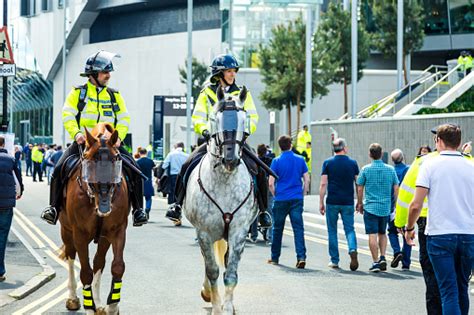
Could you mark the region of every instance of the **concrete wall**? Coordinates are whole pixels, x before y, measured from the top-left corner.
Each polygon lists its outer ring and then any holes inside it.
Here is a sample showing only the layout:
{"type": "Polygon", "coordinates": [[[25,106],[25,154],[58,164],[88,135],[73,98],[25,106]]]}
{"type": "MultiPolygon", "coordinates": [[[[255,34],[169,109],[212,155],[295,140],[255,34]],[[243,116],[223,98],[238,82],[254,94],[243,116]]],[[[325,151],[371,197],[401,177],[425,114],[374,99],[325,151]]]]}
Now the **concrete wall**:
{"type": "MultiPolygon", "coordinates": [[[[433,115],[411,116],[403,118],[387,118],[346,121],[329,121],[313,123],[311,129],[313,147],[312,154],[312,193],[317,194],[319,190],[320,174],[323,161],[332,155],[331,136],[331,128],[336,129],[338,136],[346,139],[349,150],[349,156],[357,161],[360,168],[369,163],[368,148],[370,144],[376,142],[380,144],[385,152],[389,153],[396,148],[400,148],[404,153],[408,164],[412,162],[416,155],[420,146],[427,143],[434,150],[433,136],[430,131],[434,126],[448,122],[460,125],[462,132],[462,143],[474,140],[474,113],[466,113],[433,115]]],[[[391,160],[389,155],[389,164],[393,164],[391,160]]]]}

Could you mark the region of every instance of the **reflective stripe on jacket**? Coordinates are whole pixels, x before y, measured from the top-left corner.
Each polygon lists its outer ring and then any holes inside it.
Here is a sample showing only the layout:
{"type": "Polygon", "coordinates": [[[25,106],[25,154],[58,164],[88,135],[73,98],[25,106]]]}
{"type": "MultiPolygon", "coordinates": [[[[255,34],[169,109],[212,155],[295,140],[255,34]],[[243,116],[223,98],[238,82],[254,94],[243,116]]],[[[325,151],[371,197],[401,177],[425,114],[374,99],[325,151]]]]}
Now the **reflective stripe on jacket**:
{"type": "Polygon", "coordinates": [[[64,126],[72,139],[80,132],[84,130],[84,126],[89,130],[95,127],[98,122],[107,122],[114,126],[115,119],[117,119],[117,123],[115,127],[119,134],[121,141],[126,137],[130,123],[130,116],[127,110],[124,100],[119,92],[115,92],[114,95],[119,109],[114,112],[110,96],[105,87],[99,92],[99,89],[89,81],[87,83],[87,95],[84,101],[86,105],[82,111],[79,126],[77,125],[76,117],[78,110],[80,88],[75,88],[71,91],[66,99],[62,112],[62,118],[64,126]]]}
{"type": "MultiPolygon", "coordinates": [[[[215,91],[217,87],[216,85],[208,85],[200,93],[195,105],[192,116],[192,121],[194,125],[195,132],[200,135],[201,135],[204,130],[210,130],[209,121],[209,110],[218,101],[217,96],[215,91]]],[[[259,118],[253,99],[249,91],[248,91],[244,105],[244,109],[247,113],[250,119],[250,132],[251,134],[256,131],[257,125],[259,118]]],[[[240,89],[234,83],[227,94],[233,95],[237,95],[240,93],[240,89]]]]}

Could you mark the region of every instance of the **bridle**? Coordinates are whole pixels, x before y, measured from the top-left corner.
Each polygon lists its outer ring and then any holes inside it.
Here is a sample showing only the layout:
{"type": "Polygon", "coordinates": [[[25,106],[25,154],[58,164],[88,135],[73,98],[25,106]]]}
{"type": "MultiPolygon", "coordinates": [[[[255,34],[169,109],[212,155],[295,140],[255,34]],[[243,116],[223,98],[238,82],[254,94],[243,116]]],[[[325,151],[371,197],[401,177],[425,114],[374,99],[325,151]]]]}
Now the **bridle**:
{"type": "Polygon", "coordinates": [[[92,203],[96,195],[99,195],[99,207],[110,207],[110,203],[106,204],[101,204],[107,196],[113,197],[116,187],[121,185],[121,158],[120,153],[112,155],[106,145],[106,139],[103,137],[100,138],[100,146],[94,160],[84,160],[84,153],[81,145],[79,145],[80,167],[80,176],[78,176],[77,180],[81,189],[86,192],[91,202],[92,203]],[[94,174],[87,174],[87,168],[93,166],[93,170],[94,174]],[[117,177],[117,171],[120,172],[120,178],[117,177]],[[81,183],[86,182],[85,189],[81,183]]]}
{"type": "MultiPolygon", "coordinates": [[[[201,169],[204,158],[205,160],[205,155],[201,160],[199,164],[198,173],[198,177],[197,181],[201,190],[216,207],[218,208],[222,215],[224,223],[224,234],[223,236],[225,240],[228,240],[229,226],[233,219],[235,213],[242,208],[242,207],[248,200],[252,194],[254,188],[254,184],[252,178],[250,181],[250,189],[248,193],[242,202],[231,212],[224,212],[221,207],[209,193],[205,189],[201,179],[201,169]]],[[[256,199],[254,197],[253,206],[256,199]]]]}

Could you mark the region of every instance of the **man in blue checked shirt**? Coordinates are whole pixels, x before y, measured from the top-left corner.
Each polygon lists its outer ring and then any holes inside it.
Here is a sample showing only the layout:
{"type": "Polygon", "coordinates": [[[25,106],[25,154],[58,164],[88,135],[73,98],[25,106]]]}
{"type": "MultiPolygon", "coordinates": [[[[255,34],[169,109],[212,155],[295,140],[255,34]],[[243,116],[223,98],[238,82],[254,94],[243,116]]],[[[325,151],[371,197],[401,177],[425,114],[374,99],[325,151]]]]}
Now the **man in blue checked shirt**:
{"type": "Polygon", "coordinates": [[[386,271],[387,267],[387,263],[385,257],[387,242],[386,230],[391,209],[392,189],[395,201],[398,195],[398,179],[395,170],[392,166],[384,164],[381,159],[382,155],[382,147],[379,143],[374,143],[369,146],[369,155],[373,162],[363,167],[357,180],[357,211],[364,215],[364,221],[366,233],[369,237],[369,246],[373,260],[372,267],[368,270],[372,272],[386,271]],[[377,255],[380,249],[380,257],[377,255]],[[365,198],[364,195],[364,187],[365,189],[365,198]]]}

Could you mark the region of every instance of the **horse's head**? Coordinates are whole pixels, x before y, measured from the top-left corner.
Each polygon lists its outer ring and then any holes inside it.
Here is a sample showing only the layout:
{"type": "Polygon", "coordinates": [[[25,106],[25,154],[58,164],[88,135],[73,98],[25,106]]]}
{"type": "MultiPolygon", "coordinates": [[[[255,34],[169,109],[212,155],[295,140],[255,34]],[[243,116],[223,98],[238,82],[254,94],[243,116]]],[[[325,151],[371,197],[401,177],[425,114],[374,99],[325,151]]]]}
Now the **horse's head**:
{"type": "Polygon", "coordinates": [[[106,216],[110,214],[111,210],[111,199],[116,185],[120,183],[122,178],[122,163],[119,152],[115,145],[118,139],[118,133],[110,124],[100,123],[90,132],[85,128],[86,138],[86,148],[83,156],[82,165],[82,178],[88,185],[88,190],[95,197],[97,210],[99,216],[106,216]]]}
{"type": "Polygon", "coordinates": [[[246,112],[243,107],[247,96],[247,88],[244,86],[238,96],[229,95],[225,96],[223,89],[219,86],[217,90],[217,94],[218,102],[215,107],[215,118],[214,125],[212,129],[214,142],[217,149],[217,154],[221,160],[221,162],[227,171],[233,171],[240,163],[242,148],[249,133],[249,126],[246,112]]]}

